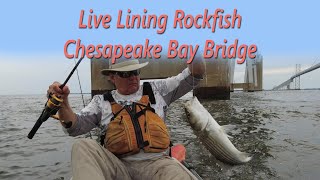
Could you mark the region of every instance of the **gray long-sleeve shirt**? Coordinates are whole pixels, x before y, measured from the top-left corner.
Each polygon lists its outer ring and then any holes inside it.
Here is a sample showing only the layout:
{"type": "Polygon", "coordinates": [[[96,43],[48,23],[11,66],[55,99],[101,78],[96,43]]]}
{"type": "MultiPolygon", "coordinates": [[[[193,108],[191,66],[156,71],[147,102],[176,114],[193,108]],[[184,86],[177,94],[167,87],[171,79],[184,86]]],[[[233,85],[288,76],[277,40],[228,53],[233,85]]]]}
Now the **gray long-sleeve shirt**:
{"type": "MultiPolygon", "coordinates": [[[[155,110],[155,111],[161,118],[165,120],[165,112],[167,107],[173,102],[191,90],[199,84],[200,79],[192,77],[190,72],[188,68],[185,68],[181,73],[176,76],[171,77],[166,79],[157,80],[150,82],[153,92],[155,97],[156,103],[151,105],[155,110]]],[[[103,95],[95,95],[89,104],[77,114],[77,119],[76,123],[72,128],[66,129],[70,136],[75,136],[87,133],[93,128],[100,125],[105,129],[113,116],[111,106],[109,102],[104,100],[103,95]]],[[[139,101],[142,96],[142,89],[143,91],[142,84],[139,89],[136,93],[129,95],[122,95],[116,90],[111,91],[112,96],[117,103],[121,105],[131,104],[133,102],[139,101]]],[[[153,154],[160,154],[158,153],[143,153],[144,155],[149,154],[149,156],[153,154]]],[[[141,160],[141,157],[137,158],[141,160]]]]}

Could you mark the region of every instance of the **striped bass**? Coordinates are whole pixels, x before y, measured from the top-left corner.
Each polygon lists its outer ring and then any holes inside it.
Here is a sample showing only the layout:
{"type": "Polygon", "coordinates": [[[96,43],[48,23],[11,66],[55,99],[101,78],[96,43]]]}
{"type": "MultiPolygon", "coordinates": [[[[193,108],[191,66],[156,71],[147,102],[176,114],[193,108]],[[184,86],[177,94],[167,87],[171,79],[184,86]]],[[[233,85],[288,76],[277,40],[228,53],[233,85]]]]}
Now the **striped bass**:
{"type": "Polygon", "coordinates": [[[186,102],[185,104],[185,108],[188,118],[188,120],[191,126],[196,133],[195,134],[199,137],[201,141],[210,152],[214,156],[221,161],[230,164],[240,164],[245,163],[251,160],[251,158],[248,153],[241,152],[235,148],[235,147],[228,138],[228,135],[224,131],[223,127],[218,124],[210,114],[203,106],[195,96],[193,99],[186,102]]]}

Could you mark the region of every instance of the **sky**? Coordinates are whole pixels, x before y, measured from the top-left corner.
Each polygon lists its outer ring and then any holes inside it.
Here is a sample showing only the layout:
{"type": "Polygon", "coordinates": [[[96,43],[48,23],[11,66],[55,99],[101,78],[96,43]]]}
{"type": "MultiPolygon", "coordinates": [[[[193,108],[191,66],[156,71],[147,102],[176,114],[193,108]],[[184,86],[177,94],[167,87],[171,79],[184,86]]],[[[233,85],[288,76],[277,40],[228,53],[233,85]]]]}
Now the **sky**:
{"type": "MultiPolygon", "coordinates": [[[[302,70],[320,62],[320,35],[319,12],[320,2],[315,0],[293,1],[285,0],[281,1],[271,0],[258,2],[253,0],[233,1],[217,0],[208,2],[204,0],[194,1],[171,0],[155,1],[148,0],[120,1],[77,1],[73,0],[65,1],[42,1],[38,0],[22,1],[13,0],[2,2],[0,9],[1,30],[0,37],[0,95],[13,94],[44,94],[51,83],[55,81],[63,82],[75,64],[74,59],[67,59],[64,54],[64,46],[67,41],[73,39],[80,39],[83,44],[130,44],[134,45],[144,43],[148,37],[150,44],[159,44],[163,46],[164,52],[170,40],[176,40],[183,44],[198,44],[203,48],[205,41],[209,39],[221,44],[226,38],[230,43],[239,38],[239,44],[257,45],[258,51],[263,57],[263,89],[270,89],[290,78],[295,72],[295,64],[301,64],[302,70]],[[232,14],[235,8],[242,17],[241,29],[217,29],[214,33],[209,29],[198,29],[194,28],[186,29],[173,29],[173,18],[176,10],[182,10],[187,14],[195,15],[202,14],[206,8],[212,15],[217,8],[224,9],[225,14],[232,14]],[[132,14],[138,14],[142,15],[145,8],[149,13],[158,15],[167,14],[168,18],[166,31],[162,34],[156,33],[159,28],[141,29],[116,29],[116,23],[119,9],[123,11],[123,16],[127,14],[129,8],[132,14]],[[88,18],[90,8],[97,15],[104,15],[109,14],[112,18],[110,28],[106,29],[101,26],[97,29],[79,29],[80,12],[84,9],[84,23],[88,18]]],[[[91,92],[90,77],[90,62],[85,58],[78,68],[82,87],[84,92],[91,92]]],[[[320,88],[320,68],[301,77],[301,88],[320,88]]],[[[236,65],[234,82],[243,82],[245,65],[236,65]]],[[[73,92],[79,92],[78,78],[74,75],[68,84],[73,92]]]]}

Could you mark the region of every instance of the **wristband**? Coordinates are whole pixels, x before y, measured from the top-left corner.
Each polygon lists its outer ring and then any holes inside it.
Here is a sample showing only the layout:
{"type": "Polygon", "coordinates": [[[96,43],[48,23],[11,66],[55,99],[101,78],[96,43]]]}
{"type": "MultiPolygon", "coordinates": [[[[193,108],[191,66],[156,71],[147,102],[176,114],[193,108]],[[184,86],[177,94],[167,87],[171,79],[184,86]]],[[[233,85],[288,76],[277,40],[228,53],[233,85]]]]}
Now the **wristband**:
{"type": "Polygon", "coordinates": [[[72,121],[66,122],[62,120],[61,122],[64,126],[66,128],[70,128],[72,125],[72,121]]]}

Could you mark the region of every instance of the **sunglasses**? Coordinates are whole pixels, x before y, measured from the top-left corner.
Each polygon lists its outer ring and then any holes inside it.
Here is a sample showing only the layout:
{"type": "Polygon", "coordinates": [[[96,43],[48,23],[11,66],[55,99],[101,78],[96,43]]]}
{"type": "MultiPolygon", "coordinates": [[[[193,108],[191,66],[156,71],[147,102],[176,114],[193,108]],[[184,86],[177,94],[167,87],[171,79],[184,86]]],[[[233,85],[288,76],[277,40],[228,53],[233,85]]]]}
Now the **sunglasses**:
{"type": "Polygon", "coordinates": [[[141,73],[140,72],[139,70],[135,70],[133,71],[118,72],[115,72],[115,74],[122,78],[128,78],[132,76],[137,76],[141,73]]]}

